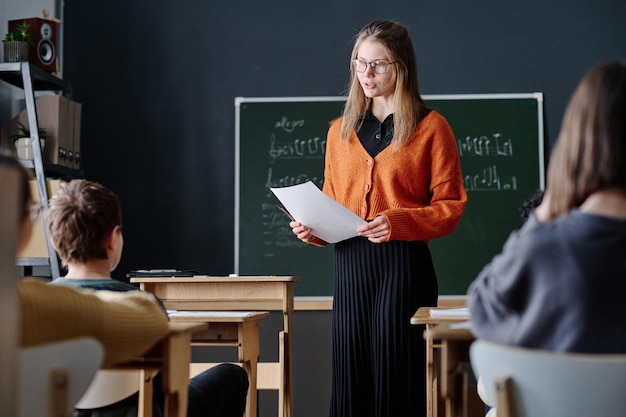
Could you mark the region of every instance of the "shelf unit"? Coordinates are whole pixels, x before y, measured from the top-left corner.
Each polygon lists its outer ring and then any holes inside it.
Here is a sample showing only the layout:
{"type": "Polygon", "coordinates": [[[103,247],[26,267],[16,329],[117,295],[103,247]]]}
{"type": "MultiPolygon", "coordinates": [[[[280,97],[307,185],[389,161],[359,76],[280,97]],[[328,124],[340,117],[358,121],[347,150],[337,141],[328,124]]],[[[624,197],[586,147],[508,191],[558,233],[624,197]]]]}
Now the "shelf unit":
{"type": "MultiPolygon", "coordinates": [[[[39,201],[48,203],[48,195],[46,183],[46,171],[54,167],[44,167],[39,135],[39,130],[35,98],[35,91],[56,91],[67,96],[71,96],[71,84],[27,62],[12,62],[10,63],[0,63],[0,79],[16,87],[23,89],[28,119],[28,126],[31,133],[31,141],[33,149],[33,161],[22,161],[25,166],[33,169],[39,195],[39,201]]],[[[17,266],[29,267],[36,266],[49,267],[52,278],[60,276],[60,271],[57,253],[52,246],[50,238],[50,232],[44,220],[44,228],[48,252],[48,258],[18,258],[17,266]]],[[[47,204],[42,204],[44,217],[47,212],[47,204]]]]}

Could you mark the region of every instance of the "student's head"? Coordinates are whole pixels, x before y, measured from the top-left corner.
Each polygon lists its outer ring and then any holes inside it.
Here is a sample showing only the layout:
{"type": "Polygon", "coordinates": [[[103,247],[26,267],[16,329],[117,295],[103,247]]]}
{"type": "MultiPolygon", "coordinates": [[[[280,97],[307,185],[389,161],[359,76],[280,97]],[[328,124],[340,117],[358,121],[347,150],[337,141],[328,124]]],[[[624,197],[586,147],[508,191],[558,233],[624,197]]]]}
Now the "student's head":
{"type": "Polygon", "coordinates": [[[30,177],[27,171],[15,157],[8,153],[0,150],[0,166],[18,173],[19,181],[17,193],[19,210],[20,216],[18,220],[20,225],[20,234],[17,251],[18,255],[26,246],[31,236],[33,219],[39,212],[41,206],[37,204],[33,203],[29,182],[30,177]]]}
{"type": "Polygon", "coordinates": [[[74,263],[83,264],[91,261],[109,259],[111,263],[111,270],[116,267],[120,257],[123,244],[123,240],[121,232],[122,220],[120,203],[118,198],[112,191],[97,183],[85,180],[74,180],[61,184],[60,188],[50,201],[47,217],[47,221],[50,231],[52,243],[56,249],[63,264],[74,263]]]}
{"type": "Polygon", "coordinates": [[[351,74],[349,92],[344,117],[347,121],[342,130],[342,137],[347,138],[356,125],[358,118],[369,109],[372,98],[386,96],[392,98],[394,105],[394,144],[401,145],[408,142],[417,122],[423,102],[419,93],[416,59],[412,41],[407,28],[398,23],[385,20],[376,20],[364,26],[357,34],[350,59],[351,74]],[[375,68],[368,64],[379,61],[375,68]]]}
{"type": "Polygon", "coordinates": [[[551,157],[548,172],[548,187],[550,195],[550,215],[555,217],[581,205],[593,192],[609,188],[618,188],[626,192],[626,62],[612,61],[600,65],[592,69],[582,80],[574,92],[567,106],[559,136],[551,157]]]}

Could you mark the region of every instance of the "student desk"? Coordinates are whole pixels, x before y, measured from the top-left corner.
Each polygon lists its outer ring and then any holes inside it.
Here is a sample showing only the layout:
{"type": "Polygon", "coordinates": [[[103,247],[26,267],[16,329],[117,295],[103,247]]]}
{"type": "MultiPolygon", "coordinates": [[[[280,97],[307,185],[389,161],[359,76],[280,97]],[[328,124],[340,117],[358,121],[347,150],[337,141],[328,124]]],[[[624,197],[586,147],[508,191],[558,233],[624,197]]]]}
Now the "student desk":
{"type": "Polygon", "coordinates": [[[191,341],[193,333],[206,329],[207,323],[182,323],[170,322],[169,327],[169,333],[162,339],[146,354],[129,362],[113,366],[108,369],[136,369],[141,370],[143,383],[140,388],[139,395],[139,404],[138,417],[148,417],[153,415],[152,404],[152,376],[155,371],[160,371],[162,375],[162,386],[165,396],[165,417],[186,417],[188,396],[189,372],[191,357],[191,341]]]}
{"type": "MultiPolygon", "coordinates": [[[[456,380],[456,374],[459,364],[468,357],[469,345],[474,338],[468,328],[455,329],[454,327],[450,328],[452,324],[465,322],[469,319],[465,316],[430,316],[430,309],[440,310],[443,308],[423,307],[418,309],[414,316],[410,319],[410,323],[416,325],[426,325],[424,336],[426,341],[426,365],[427,417],[439,417],[438,404],[440,399],[444,400],[446,416],[464,416],[468,414],[459,414],[457,408],[459,399],[456,395],[460,391],[453,389],[457,387],[452,383],[456,380]],[[438,374],[441,365],[442,375],[438,374]],[[441,384],[441,393],[437,386],[441,384]]],[[[464,306],[464,301],[459,304],[452,304],[448,307],[455,308],[464,306]]],[[[466,398],[464,404],[460,405],[466,409],[466,398]]]]}
{"type": "MultiPolygon", "coordinates": [[[[245,417],[256,417],[257,407],[257,364],[260,350],[259,345],[259,319],[269,317],[269,312],[191,311],[177,311],[169,314],[170,320],[174,322],[203,322],[208,323],[208,329],[193,334],[191,344],[195,346],[229,346],[238,348],[238,360],[249,376],[249,385],[245,417]]],[[[217,364],[199,364],[191,363],[191,377],[192,377],[217,364]]]]}
{"type": "Polygon", "coordinates": [[[176,310],[205,310],[242,311],[258,310],[283,311],[283,330],[279,334],[279,362],[258,362],[257,389],[265,389],[278,390],[279,417],[292,417],[292,396],[290,340],[291,319],[294,307],[294,285],[298,278],[291,276],[258,276],[202,277],[132,277],[131,282],[140,284],[140,288],[154,294],[164,302],[166,308],[176,310]]]}
{"type": "MultiPolygon", "coordinates": [[[[440,352],[441,378],[440,376],[441,397],[445,402],[445,417],[469,417],[470,410],[468,406],[468,375],[460,365],[469,362],[469,348],[474,339],[469,327],[469,321],[459,323],[446,323],[435,326],[425,331],[425,339],[433,344],[438,343],[440,352]]],[[[477,415],[484,416],[484,406],[482,406],[477,415]]]]}

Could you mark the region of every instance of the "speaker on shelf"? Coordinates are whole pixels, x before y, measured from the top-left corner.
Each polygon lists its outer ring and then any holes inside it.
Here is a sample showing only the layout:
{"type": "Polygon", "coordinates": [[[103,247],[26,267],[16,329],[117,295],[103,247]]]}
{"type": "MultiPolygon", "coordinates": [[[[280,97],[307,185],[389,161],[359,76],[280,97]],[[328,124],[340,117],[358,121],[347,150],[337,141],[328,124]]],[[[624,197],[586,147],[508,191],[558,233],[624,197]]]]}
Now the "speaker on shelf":
{"type": "Polygon", "coordinates": [[[33,38],[33,43],[30,47],[29,52],[29,61],[33,64],[49,72],[58,72],[57,49],[57,22],[53,20],[40,18],[28,18],[24,19],[10,20],[8,23],[9,32],[24,22],[28,23],[29,27],[28,31],[33,38]]]}

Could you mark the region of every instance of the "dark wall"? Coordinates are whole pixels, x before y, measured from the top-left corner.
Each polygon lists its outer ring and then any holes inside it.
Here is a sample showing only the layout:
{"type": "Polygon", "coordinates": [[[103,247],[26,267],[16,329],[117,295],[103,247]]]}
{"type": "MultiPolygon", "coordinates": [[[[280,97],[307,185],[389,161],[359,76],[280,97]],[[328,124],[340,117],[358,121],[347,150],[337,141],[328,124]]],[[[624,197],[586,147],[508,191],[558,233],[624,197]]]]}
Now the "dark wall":
{"type": "MultiPolygon", "coordinates": [[[[115,274],[118,278],[131,269],[175,267],[216,274],[233,272],[234,196],[234,97],[239,96],[333,96],[345,93],[349,57],[354,33],[368,21],[378,18],[396,19],[410,28],[419,63],[422,94],[505,93],[544,92],[548,149],[556,137],[567,98],[583,74],[592,66],[608,58],[626,58],[626,3],[622,0],[584,0],[556,1],[542,0],[428,1],[407,0],[373,1],[320,0],[312,1],[274,0],[270,2],[185,0],[162,2],[144,0],[64,0],[64,78],[72,82],[76,100],[83,103],[82,150],[85,177],[107,185],[121,196],[124,213],[125,255],[115,274]]],[[[327,408],[327,387],[331,380],[327,374],[309,376],[309,385],[296,392],[296,413],[299,417],[324,415],[327,408]]],[[[309,362],[318,351],[328,359],[327,333],[331,328],[322,326],[320,346],[296,343],[296,349],[310,349],[309,362]]]]}
{"type": "Polygon", "coordinates": [[[422,94],[544,92],[548,143],[555,139],[567,98],[584,72],[599,61],[626,55],[626,3],[620,0],[552,2],[542,0],[505,2],[494,0],[473,2],[371,1],[351,2],[322,0],[308,3],[283,0],[269,2],[209,2],[201,0],[158,2],[143,0],[65,1],[64,25],[64,77],[73,83],[75,98],[83,104],[82,149],[85,177],[105,183],[120,195],[124,206],[126,251],[117,275],[136,268],[179,267],[214,274],[226,274],[233,271],[234,143],[234,97],[343,95],[348,77],[348,62],[353,36],[362,25],[375,18],[396,19],[409,27],[418,57],[422,94]]]}

